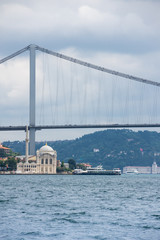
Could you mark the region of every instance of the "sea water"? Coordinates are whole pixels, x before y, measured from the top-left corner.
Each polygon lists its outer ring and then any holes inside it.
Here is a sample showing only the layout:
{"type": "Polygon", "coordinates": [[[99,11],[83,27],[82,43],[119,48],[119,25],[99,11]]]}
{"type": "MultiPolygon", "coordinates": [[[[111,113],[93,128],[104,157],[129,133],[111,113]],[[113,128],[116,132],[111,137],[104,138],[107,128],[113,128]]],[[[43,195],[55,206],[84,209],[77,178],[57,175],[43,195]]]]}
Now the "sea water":
{"type": "Polygon", "coordinates": [[[94,239],[125,239],[130,240],[135,239],[152,240],[160,240],[160,175],[136,175],[106,176],[89,176],[55,175],[0,175],[0,239],[9,240],[35,239],[42,240],[56,239],[61,240],[81,239],[85,240],[94,239]]]}

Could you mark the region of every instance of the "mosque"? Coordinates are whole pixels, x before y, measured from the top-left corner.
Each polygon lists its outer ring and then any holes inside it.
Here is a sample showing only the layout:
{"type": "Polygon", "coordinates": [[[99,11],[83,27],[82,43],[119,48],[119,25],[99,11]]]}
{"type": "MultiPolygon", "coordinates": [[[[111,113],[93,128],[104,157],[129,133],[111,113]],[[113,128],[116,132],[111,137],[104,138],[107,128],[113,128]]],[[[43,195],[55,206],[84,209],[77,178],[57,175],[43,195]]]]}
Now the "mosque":
{"type": "Polygon", "coordinates": [[[54,150],[49,146],[47,144],[43,146],[38,150],[36,152],[36,156],[34,156],[32,157],[32,161],[30,164],[28,160],[30,159],[28,156],[28,141],[29,143],[28,134],[28,129],[26,126],[26,150],[25,163],[21,162],[17,164],[17,173],[26,174],[56,174],[57,162],[57,152],[54,150]]]}

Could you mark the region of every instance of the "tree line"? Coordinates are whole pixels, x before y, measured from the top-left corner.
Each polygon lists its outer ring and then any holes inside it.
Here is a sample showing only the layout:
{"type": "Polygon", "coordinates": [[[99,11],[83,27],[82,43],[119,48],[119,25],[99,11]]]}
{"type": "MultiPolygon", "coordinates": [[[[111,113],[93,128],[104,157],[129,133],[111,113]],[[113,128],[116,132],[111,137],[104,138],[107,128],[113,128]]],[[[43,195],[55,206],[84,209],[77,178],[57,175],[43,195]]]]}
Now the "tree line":
{"type": "MultiPolygon", "coordinates": [[[[66,162],[70,159],[74,159],[77,164],[82,163],[90,163],[93,167],[102,164],[105,169],[122,168],[129,165],[146,166],[151,166],[154,160],[160,167],[160,133],[153,131],[134,131],[126,129],[118,130],[111,130],[100,131],[90,134],[88,134],[74,140],[56,141],[49,141],[47,144],[57,151],[57,155],[61,162],[66,162]],[[98,151],[94,151],[94,149],[98,149],[98,151]]],[[[8,147],[9,147],[16,152],[18,152],[23,156],[25,152],[25,142],[18,142],[20,141],[12,142],[3,142],[8,147]]],[[[36,142],[36,149],[38,149],[46,143],[43,142],[36,142]]]]}

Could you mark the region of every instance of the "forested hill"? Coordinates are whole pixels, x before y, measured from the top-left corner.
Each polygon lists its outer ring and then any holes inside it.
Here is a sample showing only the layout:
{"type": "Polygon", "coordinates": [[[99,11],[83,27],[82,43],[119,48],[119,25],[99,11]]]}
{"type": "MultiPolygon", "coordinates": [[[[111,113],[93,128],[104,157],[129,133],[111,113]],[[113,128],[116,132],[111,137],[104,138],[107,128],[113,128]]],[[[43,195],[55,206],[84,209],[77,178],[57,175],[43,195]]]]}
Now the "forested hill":
{"type": "MultiPolygon", "coordinates": [[[[71,158],[75,159],[77,163],[82,162],[89,163],[93,166],[98,166],[96,165],[102,164],[104,168],[109,169],[116,167],[122,168],[128,165],[147,166],[151,166],[154,160],[155,160],[160,167],[160,133],[147,131],[140,131],[136,132],[129,130],[107,130],[103,131],[99,131],[92,134],[85,135],[82,137],[74,140],[56,141],[51,141],[47,144],[57,151],[59,161],[60,160],[66,162],[71,158]]],[[[11,148],[12,150],[21,154],[25,154],[25,142],[18,142],[20,141],[11,142],[3,142],[4,145],[11,148]]],[[[36,145],[36,150],[46,143],[42,142],[37,142],[36,145]]]]}

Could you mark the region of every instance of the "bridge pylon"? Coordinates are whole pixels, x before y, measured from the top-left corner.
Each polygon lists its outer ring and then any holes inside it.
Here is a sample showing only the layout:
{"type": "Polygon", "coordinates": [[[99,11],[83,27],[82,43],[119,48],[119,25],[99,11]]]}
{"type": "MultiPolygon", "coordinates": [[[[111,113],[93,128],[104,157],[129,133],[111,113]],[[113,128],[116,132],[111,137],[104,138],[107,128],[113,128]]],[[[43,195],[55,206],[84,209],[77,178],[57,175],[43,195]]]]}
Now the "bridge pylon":
{"type": "Polygon", "coordinates": [[[36,65],[36,45],[32,44],[29,46],[30,56],[30,105],[29,103],[30,108],[29,125],[30,130],[29,133],[29,142],[30,140],[29,149],[29,154],[31,155],[35,155],[35,122],[36,100],[36,65]]]}

